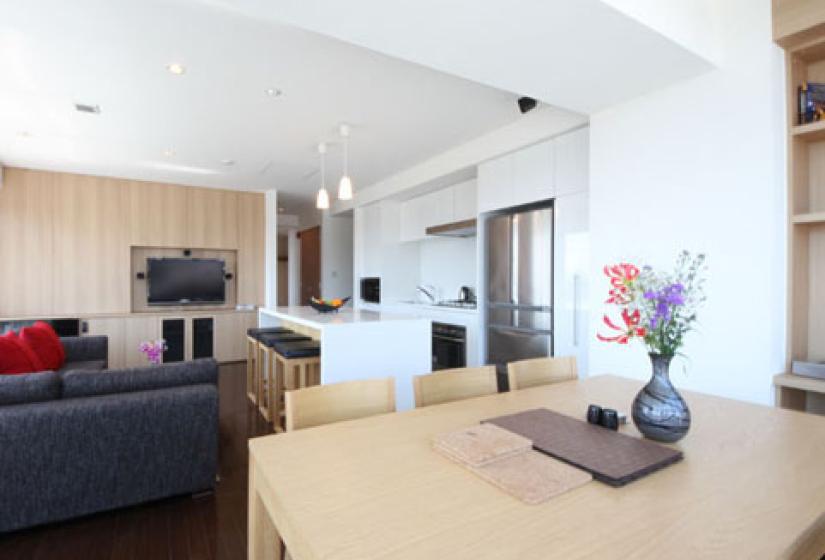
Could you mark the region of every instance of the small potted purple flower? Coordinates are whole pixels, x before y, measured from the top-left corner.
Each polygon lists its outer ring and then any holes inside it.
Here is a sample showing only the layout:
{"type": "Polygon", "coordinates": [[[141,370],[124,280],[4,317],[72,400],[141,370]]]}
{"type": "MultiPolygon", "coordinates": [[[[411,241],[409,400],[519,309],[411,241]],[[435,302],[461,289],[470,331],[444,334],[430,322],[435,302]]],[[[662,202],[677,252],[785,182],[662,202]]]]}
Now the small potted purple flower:
{"type": "Polygon", "coordinates": [[[620,325],[607,314],[603,318],[605,325],[614,332],[607,335],[596,335],[601,341],[627,344],[636,339],[643,341],[648,351],[653,366],[653,377],[635,398],[632,407],[632,417],[638,429],[647,437],[659,441],[674,442],[684,437],[689,429],[691,418],[687,404],[669,380],[669,369],[672,358],[680,353],[686,334],[693,330],[697,318],[696,309],[705,301],[704,290],[705,255],[683,251],[679,256],[673,273],[658,272],[648,265],[640,268],[628,263],[606,266],[604,270],[611,283],[606,303],[618,307],[624,324],[620,325]]]}
{"type": "Polygon", "coordinates": [[[152,364],[157,365],[161,363],[163,353],[167,348],[166,342],[163,338],[158,340],[141,342],[139,346],[139,351],[145,354],[148,360],[152,364]]]}

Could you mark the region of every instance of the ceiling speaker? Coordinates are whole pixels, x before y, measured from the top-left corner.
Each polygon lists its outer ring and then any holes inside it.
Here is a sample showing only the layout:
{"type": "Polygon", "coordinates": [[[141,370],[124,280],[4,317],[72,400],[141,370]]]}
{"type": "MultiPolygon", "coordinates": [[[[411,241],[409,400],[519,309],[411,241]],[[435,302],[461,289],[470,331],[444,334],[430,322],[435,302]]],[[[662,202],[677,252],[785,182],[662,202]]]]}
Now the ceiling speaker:
{"type": "Polygon", "coordinates": [[[520,97],[517,102],[520,112],[524,114],[534,109],[537,105],[537,100],[533,98],[529,97],[520,97]]]}

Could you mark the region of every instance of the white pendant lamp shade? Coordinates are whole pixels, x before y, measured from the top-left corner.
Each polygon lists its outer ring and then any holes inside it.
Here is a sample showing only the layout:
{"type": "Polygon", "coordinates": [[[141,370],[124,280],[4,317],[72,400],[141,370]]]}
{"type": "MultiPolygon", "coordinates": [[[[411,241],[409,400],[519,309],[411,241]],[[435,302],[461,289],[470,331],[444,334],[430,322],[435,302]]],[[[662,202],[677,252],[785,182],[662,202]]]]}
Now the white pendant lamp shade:
{"type": "Polygon", "coordinates": [[[344,175],[341,179],[339,184],[338,195],[339,200],[351,200],[353,197],[353,192],[351,179],[348,175],[344,175]]]}
{"type": "Polygon", "coordinates": [[[349,126],[343,123],[340,127],[340,134],[343,140],[343,174],[339,182],[338,197],[341,200],[351,200],[353,197],[353,187],[351,179],[348,172],[348,158],[349,126]]]}
{"type": "Polygon", "coordinates": [[[329,195],[326,189],[322,187],[317,193],[316,204],[316,209],[328,209],[330,204],[329,195]]]}
{"type": "Polygon", "coordinates": [[[316,198],[316,208],[323,210],[328,209],[330,205],[329,195],[325,186],[325,161],[326,147],[325,143],[319,143],[318,150],[320,157],[320,163],[321,185],[316,198]]]}

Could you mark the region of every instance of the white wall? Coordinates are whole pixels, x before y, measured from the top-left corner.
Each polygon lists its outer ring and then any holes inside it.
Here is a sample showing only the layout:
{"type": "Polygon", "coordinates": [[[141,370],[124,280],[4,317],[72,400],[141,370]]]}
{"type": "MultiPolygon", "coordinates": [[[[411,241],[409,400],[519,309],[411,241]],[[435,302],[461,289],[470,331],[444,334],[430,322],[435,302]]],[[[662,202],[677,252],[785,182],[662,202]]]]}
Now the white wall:
{"type": "Polygon", "coordinates": [[[419,248],[419,273],[420,283],[433,285],[437,288],[442,299],[458,299],[460,286],[470,286],[475,292],[477,271],[476,238],[453,238],[442,237],[438,238],[429,238],[418,242],[419,248]]]}
{"type": "MultiPolygon", "coordinates": [[[[678,360],[671,374],[677,386],[763,403],[772,402],[771,376],[784,369],[785,323],[785,212],[783,61],[781,50],[771,42],[771,0],[728,0],[717,4],[720,28],[726,30],[721,38],[720,68],[705,75],[595,114],[591,118],[591,212],[593,325],[599,325],[606,290],[601,269],[604,264],[627,259],[660,267],[670,267],[680,249],[707,252],[709,268],[707,303],[700,311],[700,331],[689,335],[684,351],[690,360],[678,360]]],[[[593,341],[590,347],[590,369],[592,373],[607,372],[646,378],[650,369],[641,347],[626,348],[593,341]]]]}
{"type": "Polygon", "coordinates": [[[321,224],[321,290],[323,299],[341,298],[354,296],[353,277],[353,219],[349,216],[334,217],[325,212],[321,224]]]}
{"type": "Polygon", "coordinates": [[[276,190],[265,191],[265,306],[271,308],[277,306],[278,284],[278,268],[277,264],[278,248],[277,242],[278,236],[278,214],[277,210],[278,206],[276,190]]]}

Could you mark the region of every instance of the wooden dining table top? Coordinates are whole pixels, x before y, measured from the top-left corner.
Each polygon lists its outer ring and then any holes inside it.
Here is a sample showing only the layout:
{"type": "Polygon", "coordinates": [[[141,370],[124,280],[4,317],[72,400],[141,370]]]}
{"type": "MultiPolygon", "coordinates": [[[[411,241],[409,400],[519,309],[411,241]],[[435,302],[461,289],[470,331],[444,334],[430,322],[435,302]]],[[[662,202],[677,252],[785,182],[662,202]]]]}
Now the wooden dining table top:
{"type": "MultiPolygon", "coordinates": [[[[542,406],[581,419],[590,403],[627,411],[643,382],[614,376],[600,376],[257,438],[250,440],[250,497],[256,494],[293,559],[423,559],[728,558],[820,558],[825,548],[825,498],[825,417],[683,391],[693,417],[690,433],[673,447],[683,450],[684,460],[619,489],[594,481],[539,505],[526,505],[432,450],[433,436],[493,417],[542,406]]],[[[641,437],[631,422],[620,432],[641,437]]]]}

